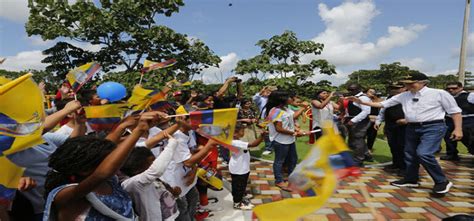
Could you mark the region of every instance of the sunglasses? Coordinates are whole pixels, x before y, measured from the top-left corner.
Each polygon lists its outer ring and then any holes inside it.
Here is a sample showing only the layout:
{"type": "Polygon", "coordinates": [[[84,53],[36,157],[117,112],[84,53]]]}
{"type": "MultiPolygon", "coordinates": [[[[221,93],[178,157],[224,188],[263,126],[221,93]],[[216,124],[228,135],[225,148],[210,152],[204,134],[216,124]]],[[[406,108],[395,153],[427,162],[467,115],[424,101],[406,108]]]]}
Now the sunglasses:
{"type": "Polygon", "coordinates": [[[447,87],[446,90],[455,90],[459,88],[460,87],[447,87]]]}

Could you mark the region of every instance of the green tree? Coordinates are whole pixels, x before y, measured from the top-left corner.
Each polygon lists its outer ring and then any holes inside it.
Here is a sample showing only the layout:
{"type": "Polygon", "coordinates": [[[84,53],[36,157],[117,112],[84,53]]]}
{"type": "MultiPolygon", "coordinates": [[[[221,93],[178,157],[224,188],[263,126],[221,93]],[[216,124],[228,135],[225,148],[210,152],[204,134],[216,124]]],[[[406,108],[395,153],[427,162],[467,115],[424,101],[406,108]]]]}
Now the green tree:
{"type": "Polygon", "coordinates": [[[133,1],[125,0],[113,1],[109,0],[89,1],[78,1],[72,5],[65,1],[51,1],[29,0],[30,15],[26,27],[28,35],[40,35],[45,41],[60,38],[68,39],[78,42],[89,43],[100,48],[97,52],[75,47],[67,43],[59,42],[54,46],[44,52],[48,57],[43,61],[51,64],[46,68],[62,77],[66,74],[68,70],[87,61],[95,60],[100,63],[105,71],[112,70],[120,66],[125,68],[125,73],[134,74],[142,68],[141,61],[145,58],[156,61],[174,58],[179,62],[171,69],[190,78],[196,73],[209,66],[217,66],[220,60],[204,43],[198,40],[189,40],[186,35],[178,33],[165,26],[156,24],[160,16],[169,16],[179,11],[179,7],[184,5],[183,0],[137,0],[133,1]]]}
{"type": "Polygon", "coordinates": [[[294,87],[306,80],[317,72],[330,75],[335,73],[335,67],[323,59],[313,60],[307,64],[301,63],[301,57],[305,55],[320,55],[323,49],[324,45],[320,43],[316,43],[312,41],[300,41],[292,31],[286,31],[281,35],[276,35],[268,39],[258,41],[256,45],[260,47],[261,51],[259,55],[248,59],[240,60],[235,68],[235,72],[242,75],[249,74],[254,78],[266,78],[269,74],[272,78],[270,82],[284,88],[289,86],[294,87]],[[282,81],[277,78],[284,78],[282,81]]]}
{"type": "Polygon", "coordinates": [[[438,75],[436,76],[429,76],[430,83],[429,84],[430,87],[435,88],[444,89],[447,83],[452,82],[456,82],[458,81],[458,77],[454,75],[438,75]]]}
{"type": "Polygon", "coordinates": [[[408,75],[410,71],[414,71],[408,67],[402,66],[400,62],[396,62],[389,64],[381,64],[380,69],[376,70],[360,70],[356,71],[349,75],[348,81],[344,84],[339,87],[344,89],[348,84],[353,83],[357,83],[366,88],[370,87],[375,89],[379,91],[385,91],[388,85],[398,81],[399,80],[408,75]]]}

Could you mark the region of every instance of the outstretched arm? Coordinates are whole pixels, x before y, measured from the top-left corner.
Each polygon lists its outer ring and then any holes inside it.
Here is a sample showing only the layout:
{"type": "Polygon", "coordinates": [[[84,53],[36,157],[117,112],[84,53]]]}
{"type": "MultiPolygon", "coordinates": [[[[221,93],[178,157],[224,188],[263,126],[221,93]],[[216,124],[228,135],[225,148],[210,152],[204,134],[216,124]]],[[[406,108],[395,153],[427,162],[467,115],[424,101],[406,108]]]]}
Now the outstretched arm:
{"type": "Polygon", "coordinates": [[[211,139],[209,139],[207,143],[203,148],[199,148],[199,150],[190,157],[190,158],[183,162],[183,164],[187,167],[191,168],[201,161],[208,153],[214,146],[218,144],[217,142],[211,139]]]}
{"type": "Polygon", "coordinates": [[[141,184],[148,184],[153,182],[163,175],[174,154],[176,148],[178,144],[178,141],[165,132],[165,135],[168,139],[168,143],[163,152],[157,157],[149,168],[143,172],[137,175],[132,177],[130,181],[126,182],[138,182],[141,184]]]}
{"type": "Polygon", "coordinates": [[[43,133],[45,133],[51,130],[62,120],[69,114],[73,113],[81,108],[81,105],[79,101],[75,100],[68,102],[63,109],[52,114],[46,117],[43,125],[44,125],[43,133]]]}

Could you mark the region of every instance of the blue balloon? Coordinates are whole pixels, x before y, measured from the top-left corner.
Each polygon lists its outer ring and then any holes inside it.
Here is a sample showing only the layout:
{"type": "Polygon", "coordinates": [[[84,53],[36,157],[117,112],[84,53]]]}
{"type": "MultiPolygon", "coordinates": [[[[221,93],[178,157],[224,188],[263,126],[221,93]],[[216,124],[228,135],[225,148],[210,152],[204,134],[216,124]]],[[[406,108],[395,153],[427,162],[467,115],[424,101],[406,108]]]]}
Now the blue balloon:
{"type": "Polygon", "coordinates": [[[97,93],[100,98],[102,99],[106,99],[110,102],[113,102],[118,101],[124,98],[127,94],[125,86],[119,83],[115,82],[106,82],[102,84],[97,88],[97,93]]]}

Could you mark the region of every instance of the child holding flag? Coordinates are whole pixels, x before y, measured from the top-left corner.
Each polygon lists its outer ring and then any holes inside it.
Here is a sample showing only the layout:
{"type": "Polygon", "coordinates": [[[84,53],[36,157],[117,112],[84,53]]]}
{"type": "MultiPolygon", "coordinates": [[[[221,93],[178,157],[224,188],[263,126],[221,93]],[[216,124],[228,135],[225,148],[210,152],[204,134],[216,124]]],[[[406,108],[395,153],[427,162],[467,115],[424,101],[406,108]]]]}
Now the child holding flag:
{"type": "Polygon", "coordinates": [[[250,142],[246,142],[241,140],[245,135],[246,126],[238,121],[235,128],[234,137],[235,140],[232,141],[232,145],[239,148],[239,152],[235,153],[233,151],[229,163],[229,170],[231,174],[232,180],[232,193],[234,205],[233,206],[234,209],[247,210],[251,210],[254,206],[248,200],[244,198],[250,171],[250,154],[248,148],[253,147],[257,147],[263,140],[263,135],[267,132],[263,132],[259,138],[250,142]]]}

